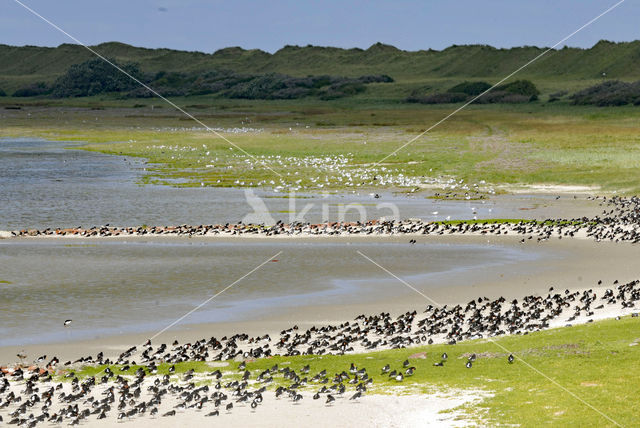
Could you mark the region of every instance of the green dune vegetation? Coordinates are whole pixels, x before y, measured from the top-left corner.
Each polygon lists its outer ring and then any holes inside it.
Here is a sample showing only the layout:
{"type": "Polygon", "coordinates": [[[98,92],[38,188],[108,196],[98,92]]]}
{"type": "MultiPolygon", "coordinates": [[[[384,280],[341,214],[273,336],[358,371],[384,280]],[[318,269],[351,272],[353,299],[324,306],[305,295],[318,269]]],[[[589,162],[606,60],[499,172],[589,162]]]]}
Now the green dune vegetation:
{"type": "Polygon", "coordinates": [[[640,188],[640,124],[637,120],[640,71],[640,41],[621,43],[602,41],[588,49],[567,48],[555,50],[389,158],[389,154],[501,79],[545,50],[537,47],[498,49],[488,46],[455,46],[439,51],[406,52],[380,43],[364,49],[287,46],[274,53],[230,47],[211,54],[134,47],[119,43],[107,43],[94,47],[200,120],[199,124],[116,72],[79,45],[62,45],[56,48],[0,46],[0,88],[12,96],[0,96],[1,135],[87,142],[83,149],[146,158],[150,162],[144,181],[177,186],[260,186],[318,190],[341,190],[360,187],[418,188],[421,184],[463,179],[469,185],[483,183],[499,192],[536,184],[588,186],[599,192],[637,193],[640,188]],[[202,124],[214,129],[216,133],[205,130],[202,124]]]}
{"type": "MultiPolygon", "coordinates": [[[[466,79],[494,81],[505,76],[546,50],[542,47],[526,46],[507,49],[500,49],[485,45],[455,45],[443,50],[404,51],[378,42],[367,49],[347,49],[313,46],[286,46],[272,54],[255,49],[247,50],[237,47],[225,48],[211,54],[163,49],[146,49],[115,42],[93,46],[98,53],[124,63],[137,63],[140,70],[150,73],[167,72],[197,73],[215,70],[225,70],[240,73],[277,73],[300,77],[312,75],[337,75],[349,77],[376,74],[387,74],[397,81],[396,89],[426,84],[445,88],[457,84],[466,79]]],[[[608,79],[640,80],[640,41],[618,43],[601,41],[589,49],[567,48],[553,51],[519,73],[518,78],[542,82],[539,86],[546,88],[572,82],[565,89],[583,88],[602,79],[602,73],[606,73],[608,79]]],[[[78,45],[63,44],[56,48],[28,46],[22,47],[0,45],[0,86],[9,94],[24,85],[38,81],[50,83],[65,73],[71,66],[92,59],[93,53],[78,45]]]]}

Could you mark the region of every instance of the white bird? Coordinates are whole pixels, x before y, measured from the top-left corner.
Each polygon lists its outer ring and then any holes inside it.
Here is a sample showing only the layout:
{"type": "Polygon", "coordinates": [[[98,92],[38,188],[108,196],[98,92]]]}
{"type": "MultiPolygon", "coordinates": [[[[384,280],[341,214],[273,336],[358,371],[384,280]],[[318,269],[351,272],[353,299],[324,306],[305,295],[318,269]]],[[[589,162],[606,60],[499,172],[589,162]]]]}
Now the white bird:
{"type": "Polygon", "coordinates": [[[64,321],[64,325],[65,327],[69,326],[72,322],[72,320],[70,319],[68,319],[64,321]]]}

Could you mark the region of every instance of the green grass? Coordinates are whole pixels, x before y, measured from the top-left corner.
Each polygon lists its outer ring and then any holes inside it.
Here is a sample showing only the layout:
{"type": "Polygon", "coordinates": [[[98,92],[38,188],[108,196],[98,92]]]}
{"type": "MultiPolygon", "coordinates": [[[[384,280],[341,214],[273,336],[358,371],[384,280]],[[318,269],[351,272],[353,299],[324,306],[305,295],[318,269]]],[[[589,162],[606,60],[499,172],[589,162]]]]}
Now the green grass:
{"type": "MultiPolygon", "coordinates": [[[[281,184],[288,186],[299,181],[303,190],[348,190],[337,172],[318,170],[315,165],[296,165],[298,160],[344,156],[349,162],[343,169],[355,174],[370,171],[374,163],[380,160],[450,112],[454,106],[426,106],[371,102],[353,99],[330,102],[292,101],[233,102],[205,97],[174,99],[180,105],[198,105],[196,115],[208,125],[222,128],[247,127],[262,129],[261,133],[237,134],[225,132],[225,136],[256,158],[248,157],[212,133],[190,129],[195,123],[169,108],[151,110],[150,104],[161,105],[157,100],[144,100],[148,107],[134,108],[131,101],[106,98],[46,101],[50,106],[36,108],[27,102],[23,110],[5,110],[0,136],[41,137],[51,139],[87,142],[85,150],[147,158],[150,163],[144,182],[181,186],[217,186],[221,187],[281,184]],[[273,156],[292,159],[281,164],[274,161],[273,156]],[[313,180],[330,181],[321,189],[313,180]],[[279,177],[265,166],[284,176],[279,177]]],[[[571,106],[560,102],[552,104],[470,106],[385,161],[383,166],[394,176],[401,174],[412,177],[455,177],[469,183],[485,182],[505,192],[515,186],[538,184],[578,185],[599,188],[602,193],[613,192],[634,194],[640,191],[640,158],[640,125],[637,120],[637,107],[603,108],[571,106]]]]}
{"type": "MultiPolygon", "coordinates": [[[[515,425],[534,427],[545,425],[564,426],[612,426],[613,424],[583,403],[587,402],[623,426],[634,426],[640,407],[637,398],[637,379],[640,375],[640,346],[634,346],[640,339],[640,322],[638,318],[624,317],[620,320],[607,320],[571,327],[552,329],[527,335],[496,338],[494,342],[485,339],[464,342],[453,345],[432,345],[344,356],[308,356],[264,358],[247,364],[247,369],[252,372],[252,377],[276,364],[281,368],[287,366],[297,371],[308,364],[312,367],[309,378],[325,368],[329,377],[348,368],[353,361],[359,368],[365,368],[375,381],[369,393],[431,393],[452,390],[481,390],[490,395],[477,405],[464,407],[467,416],[486,425],[515,425]],[[380,373],[380,368],[387,364],[393,369],[401,368],[403,361],[413,354],[426,352],[426,359],[410,359],[411,365],[418,367],[415,375],[406,379],[401,384],[380,373]],[[444,351],[450,356],[444,367],[433,367],[444,351]],[[471,369],[465,368],[466,357],[474,352],[478,357],[471,369]],[[515,364],[508,364],[507,357],[510,352],[516,356],[515,364]]],[[[215,370],[205,362],[176,363],[177,380],[180,374],[192,368],[198,373],[205,373],[215,370]]],[[[238,362],[231,362],[229,366],[221,368],[225,381],[239,378],[238,362]]],[[[102,370],[104,366],[82,368],[75,373],[81,377],[92,375],[102,370]]],[[[273,391],[276,385],[286,384],[279,374],[269,390],[273,391]]],[[[167,374],[169,364],[160,364],[159,374],[167,374]]],[[[320,386],[309,385],[305,390],[313,391],[320,386]]],[[[137,369],[136,365],[126,373],[132,375],[137,369]]]]}

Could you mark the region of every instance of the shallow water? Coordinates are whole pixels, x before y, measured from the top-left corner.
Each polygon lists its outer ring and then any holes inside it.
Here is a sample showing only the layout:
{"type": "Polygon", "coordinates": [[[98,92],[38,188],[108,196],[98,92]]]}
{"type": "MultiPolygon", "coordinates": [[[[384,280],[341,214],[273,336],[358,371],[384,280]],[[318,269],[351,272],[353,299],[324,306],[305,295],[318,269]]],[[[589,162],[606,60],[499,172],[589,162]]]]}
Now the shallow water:
{"type": "MultiPolygon", "coordinates": [[[[377,302],[413,293],[356,253],[358,248],[390,270],[425,287],[445,286],[458,279],[461,283],[494,268],[550,255],[500,245],[421,244],[410,246],[401,238],[375,242],[287,241],[244,240],[233,242],[205,239],[150,238],[143,240],[0,240],[0,346],[54,342],[134,332],[157,331],[282,250],[277,262],[269,262],[184,321],[190,323],[202,323],[260,319],[284,309],[311,305],[377,302]],[[62,320],[74,319],[72,328],[62,328],[62,320]]],[[[145,161],[68,149],[75,144],[22,139],[0,140],[0,230],[31,228],[89,226],[109,224],[118,226],[227,223],[242,220],[255,209],[273,220],[289,221],[291,213],[306,211],[304,221],[319,222],[327,212],[331,220],[338,220],[340,205],[356,204],[344,219],[359,220],[357,206],[364,210],[367,220],[391,214],[376,204],[392,203],[401,218],[443,220],[447,215],[454,219],[503,217],[516,218],[541,216],[551,196],[520,196],[497,198],[487,201],[444,201],[382,193],[378,200],[369,194],[303,195],[293,206],[277,192],[255,190],[264,206],[249,203],[243,189],[203,188],[177,188],[138,184],[144,173],[145,161]]],[[[568,200],[569,209],[582,210],[581,204],[568,200]]]]}
{"type": "Polygon", "coordinates": [[[404,242],[365,243],[289,241],[283,242],[220,242],[204,239],[197,240],[165,238],[131,242],[62,240],[0,241],[1,279],[12,284],[0,284],[0,346],[60,341],[108,335],[159,330],[281,251],[276,261],[271,261],[186,319],[184,323],[204,323],[259,319],[287,308],[311,305],[366,303],[413,293],[356,253],[357,248],[392,271],[426,288],[445,285],[457,274],[469,275],[469,270],[481,270],[541,257],[538,253],[497,245],[457,245],[437,243],[410,245],[404,242]],[[66,318],[74,319],[72,328],[66,329],[61,325],[66,318]]]}
{"type": "Polygon", "coordinates": [[[244,189],[222,188],[175,188],[157,185],[138,185],[146,167],[143,160],[68,149],[78,144],[27,139],[0,139],[0,230],[14,230],[26,228],[97,226],[108,224],[120,226],[199,224],[211,224],[243,221],[262,222],[287,221],[304,212],[303,220],[313,222],[321,222],[326,213],[329,220],[365,220],[393,216],[393,210],[380,204],[392,204],[400,218],[420,218],[428,220],[443,220],[448,216],[454,219],[485,218],[519,218],[534,217],[540,214],[539,208],[550,201],[552,197],[538,196],[534,198],[523,196],[487,201],[447,201],[428,199],[423,195],[411,196],[382,193],[379,199],[373,198],[370,191],[329,195],[300,194],[294,205],[280,193],[255,189],[255,194],[262,199],[256,203],[248,200],[244,189]]]}

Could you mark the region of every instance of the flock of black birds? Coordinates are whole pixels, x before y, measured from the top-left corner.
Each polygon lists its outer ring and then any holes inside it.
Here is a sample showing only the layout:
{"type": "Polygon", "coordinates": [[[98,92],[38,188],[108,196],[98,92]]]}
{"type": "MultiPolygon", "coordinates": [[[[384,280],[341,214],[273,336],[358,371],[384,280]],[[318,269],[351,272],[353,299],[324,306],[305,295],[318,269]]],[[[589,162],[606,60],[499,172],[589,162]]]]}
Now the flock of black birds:
{"type": "MultiPolygon", "coordinates": [[[[198,411],[209,417],[233,412],[235,406],[257,411],[266,398],[299,403],[310,396],[328,406],[339,400],[360,400],[374,384],[370,372],[353,364],[341,372],[331,374],[324,370],[313,373],[309,365],[298,370],[276,365],[258,373],[247,368],[247,361],[273,356],[336,355],[440,343],[452,345],[465,340],[512,334],[527,334],[557,325],[592,321],[598,312],[609,308],[632,311],[640,297],[640,279],[619,285],[617,280],[599,296],[594,289],[579,291],[549,289],[547,296],[531,295],[509,301],[503,297],[493,299],[480,297],[462,305],[436,307],[431,304],[422,312],[413,311],[394,316],[389,313],[360,315],[353,320],[336,325],[314,326],[304,329],[294,326],[280,332],[277,337],[242,334],[219,338],[213,337],[192,342],[154,345],[149,341],[110,358],[103,353],[61,363],[58,358],[39,357],[30,368],[20,365],[0,371],[0,422],[28,428],[47,423],[76,425],[89,420],[133,420],[140,417],[171,417],[186,411],[198,411]],[[187,362],[230,362],[238,361],[239,378],[219,369],[206,373],[193,372],[176,373],[176,364],[187,362]],[[100,373],[80,379],[74,371],[86,366],[105,367],[100,373]],[[158,364],[171,364],[168,374],[159,374],[158,364]]],[[[574,236],[579,233],[597,240],[640,242],[640,198],[599,198],[606,209],[600,217],[579,219],[513,223],[465,223],[377,222],[323,225],[295,224],[270,227],[239,225],[138,229],[102,228],[71,232],[55,230],[15,232],[15,235],[53,235],[110,236],[120,234],[188,234],[235,233],[292,234],[350,233],[355,234],[388,233],[451,234],[455,233],[516,234],[540,241],[553,237],[574,236]]],[[[393,368],[388,365],[378,369],[392,381],[402,382],[419,369],[407,359],[401,367],[393,368]]],[[[471,370],[479,357],[474,354],[467,356],[464,366],[471,370]]],[[[445,352],[432,365],[443,368],[447,364],[448,356],[445,352]]],[[[510,354],[504,363],[513,364],[516,358],[510,354]]],[[[22,361],[27,355],[18,354],[22,361]]]]}
{"type": "MultiPolygon", "coordinates": [[[[0,419],[4,413],[5,423],[31,427],[44,423],[75,425],[90,419],[130,420],[141,416],[168,417],[187,411],[198,411],[209,417],[232,412],[235,406],[247,407],[256,412],[267,393],[274,395],[270,398],[298,403],[308,395],[329,405],[339,400],[357,400],[365,396],[374,381],[365,368],[358,368],[354,364],[339,373],[330,374],[325,370],[312,374],[308,365],[297,371],[276,365],[258,373],[247,368],[247,361],[270,356],[323,355],[341,355],[364,351],[407,348],[411,346],[444,342],[451,345],[463,340],[511,334],[525,334],[550,327],[552,322],[570,323],[578,319],[588,322],[600,311],[608,307],[633,311],[640,296],[640,279],[606,289],[599,297],[594,290],[556,292],[552,286],[546,296],[529,295],[519,300],[479,298],[462,305],[435,307],[430,305],[420,315],[416,310],[394,317],[387,313],[357,316],[353,321],[335,325],[313,326],[303,331],[297,326],[281,331],[277,338],[239,334],[227,337],[203,339],[194,342],[153,345],[151,341],[130,348],[111,359],[102,353],[62,363],[56,358],[39,357],[31,368],[18,367],[13,370],[0,371],[0,419]],[[218,369],[207,373],[197,373],[192,370],[177,375],[175,363],[194,362],[219,362],[238,361],[239,380],[218,369]],[[100,372],[81,381],[73,371],[86,366],[107,367],[100,372]],[[160,363],[171,364],[167,374],[157,374],[160,363]],[[210,378],[210,385],[197,385],[210,378]],[[133,376],[129,371],[138,367],[133,376]]],[[[379,370],[391,380],[402,382],[419,369],[407,359],[400,368],[392,368],[388,364],[379,370]]],[[[443,368],[449,356],[445,353],[432,365],[443,368]]],[[[471,369],[476,361],[476,354],[467,357],[465,368],[471,369]]],[[[514,363],[514,356],[509,354],[506,363],[514,363]]]]}
{"type": "Polygon", "coordinates": [[[538,242],[546,240],[555,235],[560,238],[575,236],[583,233],[587,236],[599,241],[603,240],[631,242],[636,243],[640,242],[640,198],[635,197],[591,197],[587,198],[599,202],[605,208],[601,215],[590,218],[557,219],[540,221],[500,222],[483,221],[465,222],[427,222],[420,220],[389,221],[375,220],[364,222],[330,222],[319,224],[300,222],[286,224],[280,221],[271,226],[239,223],[222,225],[131,227],[115,227],[107,225],[99,227],[54,229],[48,228],[43,230],[27,229],[11,232],[13,237],[41,236],[113,237],[118,236],[212,236],[257,235],[261,236],[316,235],[398,235],[407,234],[430,235],[461,234],[523,235],[525,240],[535,238],[538,242]]]}
{"type": "MultiPolygon", "coordinates": [[[[351,401],[359,400],[373,383],[365,368],[359,369],[353,364],[346,370],[331,376],[324,369],[311,376],[309,364],[296,371],[276,364],[256,375],[247,370],[245,361],[237,366],[241,379],[224,381],[222,372],[218,369],[202,375],[197,380],[213,379],[213,384],[196,386],[194,369],[189,370],[173,378],[168,374],[157,376],[158,366],[152,362],[138,368],[133,375],[115,374],[128,370],[128,366],[108,368],[98,375],[89,377],[82,381],[70,370],[64,377],[67,381],[56,381],[49,372],[37,369],[29,371],[19,368],[9,375],[1,375],[0,380],[0,409],[10,409],[5,422],[10,425],[34,427],[41,423],[77,425],[91,419],[98,421],[114,417],[119,421],[145,416],[154,417],[171,417],[188,410],[203,412],[203,416],[212,417],[231,413],[235,406],[249,407],[252,412],[262,405],[267,386],[274,383],[274,378],[286,384],[275,387],[273,396],[277,399],[289,401],[294,404],[299,402],[305,397],[297,391],[315,385],[317,390],[312,396],[312,400],[321,400],[327,407],[338,400],[347,399],[351,401]],[[164,410],[159,410],[164,403],[164,410]]],[[[409,376],[415,371],[415,367],[410,367],[404,372],[409,376]]],[[[130,349],[119,357],[124,358],[131,353],[130,349]]],[[[175,374],[175,364],[168,371],[175,374]]],[[[409,366],[406,360],[403,367],[409,366]]]]}

